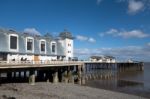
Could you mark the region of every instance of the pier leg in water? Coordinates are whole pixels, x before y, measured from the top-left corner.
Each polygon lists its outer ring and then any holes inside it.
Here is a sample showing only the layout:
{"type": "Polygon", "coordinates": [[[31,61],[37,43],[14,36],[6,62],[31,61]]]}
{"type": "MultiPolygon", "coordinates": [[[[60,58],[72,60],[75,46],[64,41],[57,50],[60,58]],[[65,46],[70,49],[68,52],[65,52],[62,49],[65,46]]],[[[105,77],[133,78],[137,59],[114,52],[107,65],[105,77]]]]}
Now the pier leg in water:
{"type": "Polygon", "coordinates": [[[58,71],[55,71],[53,75],[53,83],[58,83],[58,71]]]}
{"type": "Polygon", "coordinates": [[[143,71],[144,71],[144,63],[142,61],[140,64],[140,70],[143,71]]]}
{"type": "Polygon", "coordinates": [[[29,84],[34,85],[35,85],[35,71],[34,70],[30,70],[29,75],[29,84]]]}

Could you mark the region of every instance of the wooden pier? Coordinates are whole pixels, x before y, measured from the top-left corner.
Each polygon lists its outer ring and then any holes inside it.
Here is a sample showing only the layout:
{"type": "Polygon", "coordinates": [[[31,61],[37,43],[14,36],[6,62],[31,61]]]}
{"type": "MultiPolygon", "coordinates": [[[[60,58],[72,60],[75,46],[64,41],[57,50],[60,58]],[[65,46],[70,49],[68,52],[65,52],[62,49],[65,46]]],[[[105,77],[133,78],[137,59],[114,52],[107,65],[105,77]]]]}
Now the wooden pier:
{"type": "Polygon", "coordinates": [[[118,78],[116,77],[120,75],[117,74],[124,72],[128,72],[143,71],[144,69],[144,63],[142,62],[131,62],[133,63],[125,62],[117,62],[113,63],[97,62],[91,62],[87,61],[89,62],[84,62],[85,64],[85,78],[86,80],[97,79],[109,79],[118,78]]]}
{"type": "Polygon", "coordinates": [[[96,79],[110,79],[114,77],[116,73],[120,72],[133,71],[143,71],[144,69],[144,64],[141,62],[129,63],[125,62],[115,63],[104,63],[100,62],[82,61],[40,61],[28,62],[30,61],[24,62],[17,62],[11,61],[13,62],[0,61],[0,83],[3,83],[3,81],[11,82],[16,81],[27,81],[32,85],[33,85],[38,81],[43,81],[56,83],[60,82],[71,83],[85,84],[86,79],[87,80],[96,79]]]}
{"type": "Polygon", "coordinates": [[[76,78],[77,83],[82,84],[82,71],[84,67],[84,63],[83,62],[65,61],[51,61],[43,62],[39,61],[33,62],[6,62],[2,61],[4,62],[0,62],[0,82],[2,82],[4,77],[5,78],[9,81],[15,80],[24,80],[28,79],[29,83],[32,85],[34,85],[36,81],[41,81],[39,80],[48,81],[46,82],[52,81],[53,83],[62,82],[70,83],[74,83],[74,79],[75,79],[73,75],[76,74],[77,77],[76,78]],[[5,77],[1,74],[5,74],[5,77]]]}

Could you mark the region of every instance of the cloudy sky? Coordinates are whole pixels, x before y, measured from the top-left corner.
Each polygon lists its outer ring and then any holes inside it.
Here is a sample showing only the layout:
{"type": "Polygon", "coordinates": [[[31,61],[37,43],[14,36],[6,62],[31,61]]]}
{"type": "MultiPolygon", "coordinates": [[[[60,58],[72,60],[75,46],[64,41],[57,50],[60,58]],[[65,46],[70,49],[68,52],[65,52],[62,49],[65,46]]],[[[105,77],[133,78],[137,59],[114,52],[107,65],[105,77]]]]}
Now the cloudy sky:
{"type": "Polygon", "coordinates": [[[39,34],[44,35],[47,31],[55,35],[67,28],[74,36],[76,38],[74,44],[74,50],[75,56],[77,56],[81,59],[88,59],[89,56],[94,55],[110,55],[114,56],[119,60],[126,60],[130,58],[134,60],[139,60],[150,61],[150,0],[0,0],[0,27],[5,28],[10,28],[14,29],[18,31],[22,31],[39,34]]]}

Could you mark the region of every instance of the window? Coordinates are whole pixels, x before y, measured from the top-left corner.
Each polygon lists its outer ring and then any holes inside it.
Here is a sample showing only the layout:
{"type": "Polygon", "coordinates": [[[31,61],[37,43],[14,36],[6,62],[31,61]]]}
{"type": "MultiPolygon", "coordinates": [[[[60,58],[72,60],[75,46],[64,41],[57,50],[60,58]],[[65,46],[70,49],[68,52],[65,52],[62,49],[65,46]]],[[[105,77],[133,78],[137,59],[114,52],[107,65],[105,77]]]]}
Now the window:
{"type": "Polygon", "coordinates": [[[45,46],[46,48],[45,44],[45,41],[41,41],[41,52],[45,52],[45,46]]]}
{"type": "Polygon", "coordinates": [[[17,50],[18,47],[17,46],[18,41],[17,36],[12,36],[11,34],[10,39],[10,49],[17,50]]]}
{"type": "Polygon", "coordinates": [[[71,44],[68,44],[68,46],[71,46],[71,44]]]}
{"type": "Polygon", "coordinates": [[[55,53],[56,51],[56,47],[55,43],[52,43],[52,53],[55,53]]]}
{"type": "Polygon", "coordinates": [[[71,53],[71,51],[68,51],[68,53],[71,53]]]}
{"type": "Polygon", "coordinates": [[[33,39],[29,38],[27,38],[27,51],[32,51],[33,49],[33,39]]]}

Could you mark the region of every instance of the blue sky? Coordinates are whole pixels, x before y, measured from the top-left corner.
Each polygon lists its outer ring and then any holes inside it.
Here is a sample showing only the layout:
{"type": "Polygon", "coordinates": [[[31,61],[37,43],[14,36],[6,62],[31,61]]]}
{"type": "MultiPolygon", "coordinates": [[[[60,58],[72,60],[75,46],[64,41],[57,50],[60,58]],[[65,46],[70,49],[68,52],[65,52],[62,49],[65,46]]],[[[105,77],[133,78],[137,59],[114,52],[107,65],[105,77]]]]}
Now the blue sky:
{"type": "Polygon", "coordinates": [[[74,37],[76,37],[74,44],[74,50],[75,56],[77,56],[81,59],[86,59],[92,55],[110,55],[115,56],[118,60],[122,60],[122,59],[126,60],[130,58],[137,60],[142,60],[149,61],[150,57],[150,18],[149,20],[150,14],[150,0],[0,0],[0,27],[5,28],[10,28],[14,29],[18,31],[27,31],[36,33],[40,33],[42,35],[48,32],[53,33],[51,34],[56,35],[62,31],[66,28],[69,31],[73,33],[74,37]]]}

